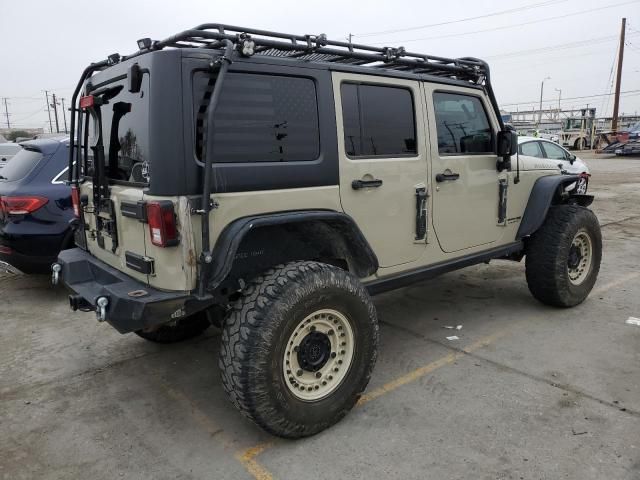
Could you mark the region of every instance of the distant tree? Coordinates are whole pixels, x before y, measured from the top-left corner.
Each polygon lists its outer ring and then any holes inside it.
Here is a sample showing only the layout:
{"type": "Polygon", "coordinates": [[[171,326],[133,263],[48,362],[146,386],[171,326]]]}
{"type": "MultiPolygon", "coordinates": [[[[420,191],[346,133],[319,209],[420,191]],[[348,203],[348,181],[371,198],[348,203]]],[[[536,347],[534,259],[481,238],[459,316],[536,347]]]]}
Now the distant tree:
{"type": "Polygon", "coordinates": [[[17,138],[21,137],[25,137],[29,138],[33,137],[33,135],[26,131],[18,130],[14,130],[9,133],[6,136],[9,141],[15,141],[17,138]]]}

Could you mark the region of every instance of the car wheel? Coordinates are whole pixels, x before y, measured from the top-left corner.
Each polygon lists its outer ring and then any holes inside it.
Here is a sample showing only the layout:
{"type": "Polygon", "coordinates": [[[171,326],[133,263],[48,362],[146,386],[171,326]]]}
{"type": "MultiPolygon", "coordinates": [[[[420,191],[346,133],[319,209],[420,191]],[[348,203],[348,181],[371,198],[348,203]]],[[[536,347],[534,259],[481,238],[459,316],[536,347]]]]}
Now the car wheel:
{"type": "Polygon", "coordinates": [[[580,139],[577,139],[574,145],[574,148],[577,150],[582,150],[586,149],[586,139],[582,138],[578,138],[580,139]]]}
{"type": "Polygon", "coordinates": [[[148,331],[144,330],[139,330],[134,332],[139,336],[149,341],[166,344],[175,343],[196,337],[204,332],[211,324],[204,311],[167,324],[162,325],[156,329],[148,331]]]}
{"type": "Polygon", "coordinates": [[[543,303],[559,307],[571,307],[583,302],[592,289],[599,271],[602,253],[602,241],[600,227],[596,216],[586,208],[574,205],[560,205],[551,208],[543,225],[528,241],[526,247],[526,277],[529,288],[534,297],[543,303]]]}
{"type": "Polygon", "coordinates": [[[355,276],[335,266],[306,261],[286,264],[270,269],[250,283],[225,323],[219,360],[224,389],[232,403],[249,419],[272,434],[288,438],[304,437],[318,433],[342,419],[356,403],[369,381],[377,354],[378,330],[376,311],[366,290],[355,276]]]}

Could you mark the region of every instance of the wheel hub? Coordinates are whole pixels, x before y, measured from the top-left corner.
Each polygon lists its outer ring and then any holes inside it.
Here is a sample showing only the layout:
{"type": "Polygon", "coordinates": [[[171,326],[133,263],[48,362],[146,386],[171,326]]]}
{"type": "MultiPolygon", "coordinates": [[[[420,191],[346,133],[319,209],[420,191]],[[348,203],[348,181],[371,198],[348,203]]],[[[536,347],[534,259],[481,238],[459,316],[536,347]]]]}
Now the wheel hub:
{"type": "Polygon", "coordinates": [[[299,346],[297,354],[299,364],[304,371],[315,372],[319,370],[326,364],[330,357],[331,351],[331,343],[327,335],[318,331],[313,331],[304,337],[299,346]]]}
{"type": "Polygon", "coordinates": [[[307,316],[295,327],[290,336],[284,352],[283,367],[284,382],[290,393],[297,398],[304,401],[317,401],[323,399],[338,388],[347,375],[355,354],[355,336],[348,317],[340,312],[330,309],[322,309],[314,312],[307,316]]]}
{"type": "Polygon", "coordinates": [[[567,271],[570,282],[574,285],[578,285],[582,284],[589,274],[591,270],[592,258],[592,243],[591,238],[585,230],[579,230],[573,238],[567,259],[567,271]]]}

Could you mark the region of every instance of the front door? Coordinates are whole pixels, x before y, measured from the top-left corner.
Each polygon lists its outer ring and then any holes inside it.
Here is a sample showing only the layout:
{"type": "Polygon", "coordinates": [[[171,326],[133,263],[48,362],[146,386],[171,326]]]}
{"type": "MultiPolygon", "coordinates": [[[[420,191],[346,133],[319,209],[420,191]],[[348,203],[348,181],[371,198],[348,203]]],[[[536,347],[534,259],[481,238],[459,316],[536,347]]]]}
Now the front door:
{"type": "Polygon", "coordinates": [[[430,120],[430,142],[431,146],[433,194],[433,222],[437,239],[444,252],[456,252],[485,244],[488,248],[501,237],[502,228],[498,223],[499,177],[507,181],[506,174],[499,175],[496,168],[495,140],[497,129],[496,120],[488,114],[490,108],[481,95],[470,93],[468,89],[456,87],[441,88],[432,84],[425,84],[425,92],[430,120]]]}
{"type": "Polygon", "coordinates": [[[408,80],[386,79],[363,75],[333,73],[333,79],[338,135],[340,170],[340,196],[344,211],[353,217],[375,252],[382,268],[415,261],[425,251],[425,238],[417,229],[417,195],[424,195],[428,176],[428,168],[422,93],[418,82],[408,80]]]}

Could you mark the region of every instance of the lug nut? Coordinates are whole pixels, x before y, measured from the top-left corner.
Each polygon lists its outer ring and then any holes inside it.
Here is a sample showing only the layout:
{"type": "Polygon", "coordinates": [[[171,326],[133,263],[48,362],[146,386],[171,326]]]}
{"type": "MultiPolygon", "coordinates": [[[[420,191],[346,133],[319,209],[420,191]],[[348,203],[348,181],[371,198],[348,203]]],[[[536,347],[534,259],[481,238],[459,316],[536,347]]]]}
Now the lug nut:
{"type": "Polygon", "coordinates": [[[344,362],[342,360],[338,360],[337,362],[338,364],[342,364],[344,362]]]}
{"type": "Polygon", "coordinates": [[[298,376],[302,376],[303,374],[303,370],[299,369],[299,371],[298,369],[296,373],[297,375],[298,376]]]}
{"type": "Polygon", "coordinates": [[[299,351],[299,347],[297,346],[296,345],[293,349],[294,352],[298,352],[299,351]]]}
{"type": "Polygon", "coordinates": [[[343,355],[347,352],[345,350],[341,350],[340,353],[342,355],[343,355]]]}
{"type": "Polygon", "coordinates": [[[294,377],[289,377],[289,381],[292,383],[295,383],[295,381],[294,377]]]}
{"type": "Polygon", "coordinates": [[[322,375],[321,372],[316,372],[316,378],[321,378],[322,375]]]}
{"type": "Polygon", "coordinates": [[[322,383],[323,386],[326,386],[327,384],[326,380],[325,382],[324,380],[322,383]]]}
{"type": "Polygon", "coordinates": [[[328,380],[333,380],[333,376],[331,375],[329,375],[328,378],[328,380]]]}
{"type": "Polygon", "coordinates": [[[331,352],[331,358],[335,358],[336,356],[336,352],[331,352]]]}
{"type": "Polygon", "coordinates": [[[316,329],[317,328],[313,325],[312,324],[309,328],[311,332],[314,332],[316,329]]]}
{"type": "Polygon", "coordinates": [[[336,367],[335,369],[334,367],[334,372],[338,372],[339,370],[340,369],[336,367]]]}
{"type": "Polygon", "coordinates": [[[330,330],[326,333],[330,336],[332,336],[334,334],[334,330],[332,329],[330,330]]]}
{"type": "Polygon", "coordinates": [[[340,325],[338,325],[337,328],[338,330],[342,330],[344,328],[340,325]]]}
{"type": "Polygon", "coordinates": [[[340,335],[340,337],[345,337],[345,333],[343,331],[340,335]]]}
{"type": "Polygon", "coordinates": [[[346,342],[341,342],[341,346],[346,346],[346,342]]]}

